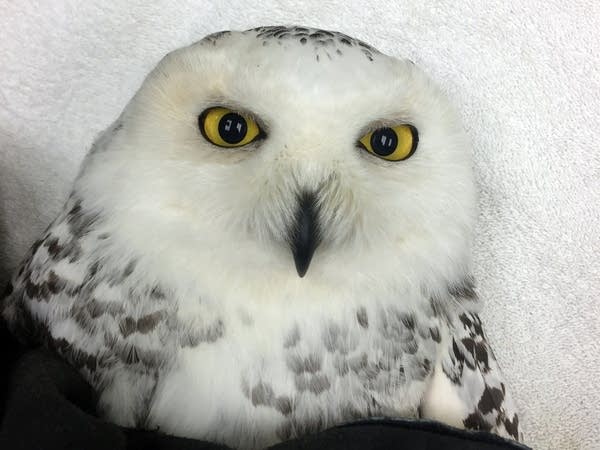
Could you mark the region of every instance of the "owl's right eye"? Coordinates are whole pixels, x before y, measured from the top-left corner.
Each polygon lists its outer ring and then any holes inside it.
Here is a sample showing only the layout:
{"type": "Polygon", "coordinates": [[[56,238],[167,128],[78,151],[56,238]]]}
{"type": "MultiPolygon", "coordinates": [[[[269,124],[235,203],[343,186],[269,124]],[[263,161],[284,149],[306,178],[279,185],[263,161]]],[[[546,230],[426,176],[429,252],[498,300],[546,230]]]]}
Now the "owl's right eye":
{"type": "Polygon", "coordinates": [[[198,122],[200,131],[205,139],[215,145],[228,148],[245,146],[250,143],[262,135],[260,128],[254,120],[246,115],[224,107],[215,107],[205,110],[198,118],[198,122]]]}

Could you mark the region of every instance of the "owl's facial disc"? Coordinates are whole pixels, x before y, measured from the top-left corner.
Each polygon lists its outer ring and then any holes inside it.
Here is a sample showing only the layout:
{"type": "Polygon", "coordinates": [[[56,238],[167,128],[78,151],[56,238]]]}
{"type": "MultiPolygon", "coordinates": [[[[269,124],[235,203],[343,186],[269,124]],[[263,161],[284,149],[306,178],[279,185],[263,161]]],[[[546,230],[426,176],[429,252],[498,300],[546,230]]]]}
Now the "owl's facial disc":
{"type": "Polygon", "coordinates": [[[289,229],[288,234],[288,241],[293,254],[296,268],[298,274],[301,278],[306,274],[313,255],[320,242],[320,236],[318,218],[317,195],[313,192],[302,192],[298,198],[298,204],[294,220],[289,229]]]}
{"type": "Polygon", "coordinates": [[[224,266],[223,274],[241,272],[251,266],[295,286],[311,279],[318,284],[347,278],[350,269],[355,279],[397,284],[418,272],[451,277],[448,266],[460,271],[468,264],[476,201],[468,139],[456,114],[444,94],[417,66],[370,50],[343,37],[304,42],[286,34],[263,39],[259,32],[242,33],[230,33],[192,45],[168,55],[148,77],[114,128],[109,130],[98,140],[77,185],[97,206],[113,212],[115,228],[129,242],[135,240],[141,254],[148,254],[147,236],[160,236],[160,245],[154,245],[159,268],[165,266],[161,254],[170,254],[173,270],[197,257],[200,264],[224,266]],[[293,273],[292,258],[299,278],[293,273]]]}

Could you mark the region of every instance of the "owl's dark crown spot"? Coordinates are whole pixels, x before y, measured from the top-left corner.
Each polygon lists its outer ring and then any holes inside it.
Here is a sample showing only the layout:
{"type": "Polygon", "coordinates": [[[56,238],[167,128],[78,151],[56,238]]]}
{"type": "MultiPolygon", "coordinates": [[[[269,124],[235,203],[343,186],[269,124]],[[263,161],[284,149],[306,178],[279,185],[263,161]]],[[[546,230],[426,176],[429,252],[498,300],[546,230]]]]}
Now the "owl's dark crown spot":
{"type": "MultiPolygon", "coordinates": [[[[316,53],[321,48],[333,49],[338,56],[342,56],[342,48],[354,47],[362,53],[369,61],[373,61],[373,56],[379,53],[379,51],[367,44],[359,40],[339,32],[306,27],[298,26],[264,26],[247,30],[243,32],[244,34],[255,33],[257,38],[263,41],[263,46],[269,41],[275,40],[279,43],[284,40],[289,41],[296,41],[302,45],[313,44],[316,53]]],[[[217,41],[231,33],[230,31],[221,31],[207,36],[202,41],[216,46],[217,41]]]]}

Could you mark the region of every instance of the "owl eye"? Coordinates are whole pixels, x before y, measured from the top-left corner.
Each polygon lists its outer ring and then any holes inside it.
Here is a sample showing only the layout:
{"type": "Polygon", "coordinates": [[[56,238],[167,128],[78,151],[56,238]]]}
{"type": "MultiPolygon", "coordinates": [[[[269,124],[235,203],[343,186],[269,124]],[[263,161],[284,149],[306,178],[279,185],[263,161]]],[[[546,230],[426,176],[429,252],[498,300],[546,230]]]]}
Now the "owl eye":
{"type": "Polygon", "coordinates": [[[418,133],[416,128],[411,125],[405,124],[394,127],[388,127],[380,128],[366,135],[359,140],[359,144],[365,149],[371,153],[383,159],[390,161],[399,161],[407,159],[415,152],[418,142],[418,133]]]}
{"type": "Polygon", "coordinates": [[[256,122],[246,115],[231,110],[223,107],[214,107],[206,110],[198,117],[198,121],[200,130],[205,139],[218,146],[230,148],[235,147],[240,147],[250,143],[261,135],[261,131],[256,122]]]}

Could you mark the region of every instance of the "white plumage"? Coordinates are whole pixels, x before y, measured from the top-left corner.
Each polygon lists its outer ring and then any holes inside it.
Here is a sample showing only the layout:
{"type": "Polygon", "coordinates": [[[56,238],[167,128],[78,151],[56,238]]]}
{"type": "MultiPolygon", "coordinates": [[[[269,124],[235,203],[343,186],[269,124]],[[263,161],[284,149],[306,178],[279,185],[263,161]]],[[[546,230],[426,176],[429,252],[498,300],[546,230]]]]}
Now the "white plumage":
{"type": "Polygon", "coordinates": [[[463,427],[489,430],[518,439],[518,420],[477,316],[479,307],[470,276],[470,249],[475,197],[468,142],[454,112],[439,89],[411,62],[395,60],[343,34],[300,27],[266,27],[255,30],[219,33],[164,57],[114,124],[94,143],[63,212],[36,244],[9,288],[2,314],[17,335],[32,334],[76,366],[100,393],[99,412],[119,425],[154,427],[173,434],[217,441],[241,448],[256,448],[364,416],[430,417],[463,427]],[[229,148],[217,147],[203,128],[203,114],[218,107],[241,115],[248,127],[255,122],[262,133],[245,146],[229,148]],[[402,161],[389,161],[364,150],[361,137],[400,125],[411,125],[414,155],[402,161]]]}

